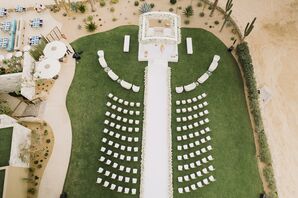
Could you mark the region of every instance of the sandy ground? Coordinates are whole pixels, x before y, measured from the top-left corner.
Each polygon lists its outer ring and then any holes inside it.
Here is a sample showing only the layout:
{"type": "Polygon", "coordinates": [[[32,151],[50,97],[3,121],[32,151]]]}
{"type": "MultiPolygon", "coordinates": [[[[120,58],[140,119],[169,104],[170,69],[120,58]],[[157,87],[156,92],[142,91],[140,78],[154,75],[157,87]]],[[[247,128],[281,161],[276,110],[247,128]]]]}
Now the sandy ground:
{"type": "Polygon", "coordinates": [[[67,171],[70,158],[71,151],[72,135],[71,125],[67,109],[66,108],[66,98],[68,90],[73,78],[75,70],[75,60],[70,57],[68,57],[67,63],[62,64],[61,70],[59,74],[59,77],[52,88],[46,103],[45,108],[41,111],[39,116],[43,119],[50,125],[53,130],[55,139],[55,143],[53,149],[51,157],[49,160],[40,184],[38,197],[45,198],[50,198],[59,197],[62,191],[67,171]]]}
{"type": "Polygon", "coordinates": [[[287,198],[298,197],[298,153],[296,152],[298,143],[298,136],[297,132],[298,126],[298,102],[298,82],[296,79],[298,72],[296,59],[298,52],[298,0],[288,0],[280,1],[276,0],[250,1],[241,0],[234,3],[234,15],[240,23],[244,24],[256,15],[258,19],[253,34],[246,40],[249,42],[257,76],[258,85],[265,85],[272,91],[272,100],[265,106],[263,106],[263,115],[266,133],[268,138],[273,160],[273,165],[277,182],[278,191],[281,198],[287,198]]]}

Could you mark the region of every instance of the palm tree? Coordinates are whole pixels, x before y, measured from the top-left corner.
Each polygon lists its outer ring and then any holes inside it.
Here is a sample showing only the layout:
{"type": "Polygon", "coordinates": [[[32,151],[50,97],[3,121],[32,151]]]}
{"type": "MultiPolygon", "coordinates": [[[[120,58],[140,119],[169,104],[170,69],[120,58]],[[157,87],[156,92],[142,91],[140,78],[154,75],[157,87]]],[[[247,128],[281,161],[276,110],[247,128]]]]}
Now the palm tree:
{"type": "Polygon", "coordinates": [[[145,12],[150,12],[152,9],[151,5],[145,2],[145,3],[140,6],[139,10],[140,14],[147,13],[145,12]]]}
{"type": "Polygon", "coordinates": [[[191,15],[192,17],[194,13],[192,6],[191,5],[187,6],[184,10],[183,13],[188,19],[191,15]]]}
{"type": "Polygon", "coordinates": [[[219,0],[215,0],[212,6],[212,8],[211,12],[209,16],[212,17],[215,10],[217,6],[219,0]]]}

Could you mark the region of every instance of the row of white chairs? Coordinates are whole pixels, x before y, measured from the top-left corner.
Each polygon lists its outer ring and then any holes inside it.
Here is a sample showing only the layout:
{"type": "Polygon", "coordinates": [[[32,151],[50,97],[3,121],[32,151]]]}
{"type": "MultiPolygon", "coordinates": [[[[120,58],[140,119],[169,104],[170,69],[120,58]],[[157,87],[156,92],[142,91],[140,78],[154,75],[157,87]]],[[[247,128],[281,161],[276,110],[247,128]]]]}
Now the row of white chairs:
{"type": "Polygon", "coordinates": [[[105,114],[106,116],[116,120],[119,121],[124,122],[122,123],[134,124],[138,125],[140,122],[140,120],[137,120],[131,119],[117,115],[108,111],[106,111],[105,114]]]}
{"type": "Polygon", "coordinates": [[[117,159],[124,160],[129,162],[131,161],[138,162],[138,156],[132,156],[128,155],[120,154],[117,152],[113,152],[112,150],[108,149],[106,149],[103,153],[107,154],[108,156],[112,156],[117,159]]]}
{"type": "Polygon", "coordinates": [[[182,105],[194,103],[206,97],[208,95],[205,93],[203,93],[199,95],[190,99],[191,98],[182,100],[176,100],[176,105],[182,105]]]}
{"type": "Polygon", "coordinates": [[[215,159],[211,156],[213,155],[208,155],[208,156],[194,162],[188,163],[181,165],[181,164],[177,166],[178,171],[187,171],[191,169],[197,168],[201,166],[203,165],[201,164],[205,164],[209,163],[209,162],[214,160],[215,159]]]}
{"type": "Polygon", "coordinates": [[[180,126],[176,127],[176,129],[178,132],[182,131],[186,131],[192,129],[206,124],[210,122],[211,121],[207,118],[204,119],[199,121],[200,122],[195,122],[191,124],[187,125],[180,126]]]}
{"type": "Polygon", "coordinates": [[[177,137],[177,141],[188,140],[193,138],[198,137],[201,135],[207,134],[207,133],[211,132],[211,129],[208,127],[204,128],[206,129],[201,129],[200,131],[196,131],[188,134],[189,135],[178,135],[177,137]]]}
{"type": "Polygon", "coordinates": [[[208,149],[204,147],[204,148],[199,149],[193,152],[192,152],[185,154],[181,155],[177,155],[178,162],[179,161],[181,161],[191,159],[201,155],[202,154],[203,154],[209,151],[210,150],[206,150],[208,149]]]}
{"type": "Polygon", "coordinates": [[[129,173],[136,174],[138,173],[138,169],[136,168],[127,167],[123,165],[121,165],[115,162],[113,162],[109,159],[103,156],[102,155],[99,159],[99,161],[100,161],[111,167],[113,167],[113,168],[123,172],[129,173]]]}
{"type": "Polygon", "coordinates": [[[112,137],[116,137],[114,138],[119,139],[123,141],[132,142],[137,142],[139,141],[139,137],[134,137],[122,135],[118,133],[111,130],[109,130],[106,128],[105,127],[103,131],[106,135],[107,134],[112,137]]]}
{"type": "Polygon", "coordinates": [[[140,107],[141,105],[141,103],[139,102],[130,102],[126,100],[119,98],[116,96],[115,96],[111,93],[109,93],[108,96],[110,98],[114,101],[120,103],[118,104],[122,104],[126,106],[135,107],[140,107]]]}
{"type": "Polygon", "coordinates": [[[114,122],[110,121],[106,119],[105,121],[104,119],[104,124],[113,128],[114,128],[118,130],[122,130],[124,132],[128,131],[129,132],[140,132],[140,128],[138,127],[131,127],[123,126],[119,124],[117,124],[114,122]]]}
{"type": "Polygon", "coordinates": [[[187,112],[189,113],[195,111],[199,109],[201,109],[207,106],[208,104],[207,100],[206,102],[205,100],[204,102],[197,105],[194,105],[190,107],[184,108],[178,108],[176,109],[176,113],[187,113],[187,112]]]}
{"type": "Polygon", "coordinates": [[[211,183],[216,181],[213,175],[210,176],[207,178],[202,179],[204,180],[199,181],[194,184],[188,185],[190,186],[180,187],[179,186],[178,191],[181,195],[183,193],[187,193],[191,191],[191,190],[194,191],[205,186],[210,184],[211,183]]]}
{"type": "Polygon", "coordinates": [[[106,176],[107,177],[111,176],[111,179],[116,180],[118,180],[120,182],[124,181],[125,183],[129,183],[136,184],[137,182],[137,178],[133,177],[132,178],[127,176],[119,175],[108,170],[103,169],[105,168],[99,167],[97,172],[106,176]]]}
{"type": "Polygon", "coordinates": [[[202,177],[204,175],[208,174],[216,169],[212,166],[214,165],[211,165],[206,168],[204,168],[200,171],[199,169],[197,172],[185,175],[184,176],[180,176],[177,178],[179,183],[186,182],[190,181],[191,180],[197,179],[197,177],[202,177]]]}
{"type": "Polygon", "coordinates": [[[209,112],[206,108],[206,110],[201,111],[198,113],[194,113],[196,114],[180,117],[176,117],[176,121],[179,122],[183,122],[190,121],[194,119],[196,119],[200,117],[202,117],[209,114],[209,112]]]}
{"type": "Polygon", "coordinates": [[[129,110],[125,108],[123,108],[111,103],[112,102],[107,102],[106,105],[107,106],[114,110],[118,111],[120,113],[132,115],[136,115],[138,116],[140,115],[140,111],[129,110]]]}
{"type": "Polygon", "coordinates": [[[181,145],[177,145],[177,150],[187,150],[195,147],[205,143],[211,141],[211,137],[209,135],[205,137],[200,139],[201,140],[197,140],[194,142],[189,143],[181,145]]]}
{"type": "Polygon", "coordinates": [[[108,181],[103,180],[102,178],[98,177],[96,182],[97,184],[101,184],[101,182],[103,186],[107,188],[110,188],[112,190],[117,190],[117,192],[119,192],[127,194],[132,193],[130,194],[135,195],[137,190],[135,188],[131,188],[119,186],[116,185],[118,184],[111,183],[108,181]]]}
{"type": "MultiPolygon", "coordinates": [[[[110,146],[113,146],[114,148],[119,149],[123,151],[132,152],[138,152],[139,150],[139,148],[137,147],[128,146],[117,143],[112,141],[113,140],[109,140],[105,142],[110,146]]],[[[107,147],[101,147],[102,152],[105,152],[106,148],[107,147]]]]}

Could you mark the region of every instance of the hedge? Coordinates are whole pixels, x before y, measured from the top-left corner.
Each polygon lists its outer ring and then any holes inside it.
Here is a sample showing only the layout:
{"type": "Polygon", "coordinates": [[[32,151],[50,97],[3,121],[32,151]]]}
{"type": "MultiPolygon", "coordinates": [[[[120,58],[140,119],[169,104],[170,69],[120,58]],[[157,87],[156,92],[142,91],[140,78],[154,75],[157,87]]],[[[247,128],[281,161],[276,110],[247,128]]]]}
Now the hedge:
{"type": "Polygon", "coordinates": [[[274,198],[278,197],[276,187],[274,176],[273,169],[271,165],[272,161],[271,156],[268,145],[266,136],[264,130],[261,113],[259,105],[259,99],[257,87],[257,83],[255,78],[253,65],[252,60],[247,43],[248,42],[244,42],[237,45],[236,52],[239,61],[242,69],[244,78],[245,80],[245,84],[247,88],[249,102],[249,106],[255,125],[255,130],[258,136],[259,154],[260,160],[266,164],[263,170],[263,174],[267,182],[269,189],[270,187],[269,197],[274,198]]]}

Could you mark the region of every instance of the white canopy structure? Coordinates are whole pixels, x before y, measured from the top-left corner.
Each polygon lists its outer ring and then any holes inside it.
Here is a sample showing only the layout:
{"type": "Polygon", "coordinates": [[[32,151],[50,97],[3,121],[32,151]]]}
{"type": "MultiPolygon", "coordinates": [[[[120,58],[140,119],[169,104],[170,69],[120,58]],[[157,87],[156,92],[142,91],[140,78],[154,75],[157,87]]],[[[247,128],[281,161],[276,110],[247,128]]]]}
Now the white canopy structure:
{"type": "Polygon", "coordinates": [[[34,76],[38,78],[47,79],[53,78],[56,75],[60,72],[61,65],[59,61],[55,59],[45,59],[40,62],[38,62],[35,69],[35,73],[34,76]]]}
{"type": "Polygon", "coordinates": [[[48,43],[43,51],[45,57],[53,59],[58,59],[62,58],[65,54],[67,50],[66,44],[60,41],[54,41],[49,43],[48,43]]]}
{"type": "Polygon", "coordinates": [[[154,11],[156,12],[148,12],[141,15],[139,23],[139,42],[143,44],[150,43],[157,43],[174,44],[178,44],[181,42],[180,23],[180,18],[178,15],[168,12],[158,12],[154,11]]]}

